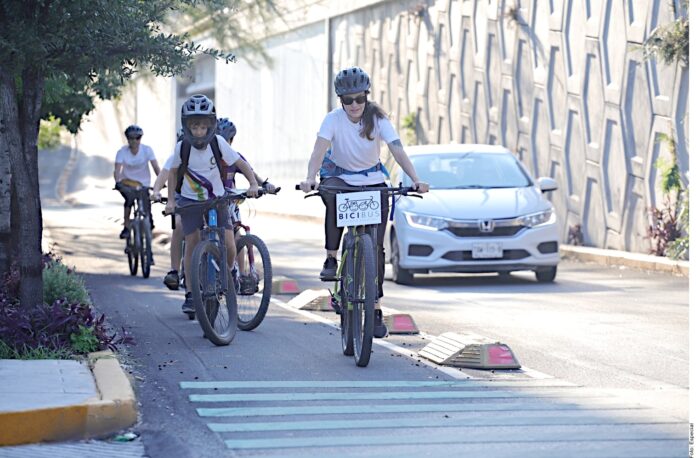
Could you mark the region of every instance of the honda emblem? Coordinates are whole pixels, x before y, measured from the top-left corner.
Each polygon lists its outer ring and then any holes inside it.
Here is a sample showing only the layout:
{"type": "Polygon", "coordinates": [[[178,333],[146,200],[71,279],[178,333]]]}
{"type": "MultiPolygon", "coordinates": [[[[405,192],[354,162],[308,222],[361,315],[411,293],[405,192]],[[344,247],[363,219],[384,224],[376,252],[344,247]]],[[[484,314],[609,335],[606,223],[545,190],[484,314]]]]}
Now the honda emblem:
{"type": "Polygon", "coordinates": [[[479,228],[480,232],[485,233],[489,233],[493,232],[494,226],[494,221],[492,220],[479,220],[478,225],[479,223],[479,228]]]}

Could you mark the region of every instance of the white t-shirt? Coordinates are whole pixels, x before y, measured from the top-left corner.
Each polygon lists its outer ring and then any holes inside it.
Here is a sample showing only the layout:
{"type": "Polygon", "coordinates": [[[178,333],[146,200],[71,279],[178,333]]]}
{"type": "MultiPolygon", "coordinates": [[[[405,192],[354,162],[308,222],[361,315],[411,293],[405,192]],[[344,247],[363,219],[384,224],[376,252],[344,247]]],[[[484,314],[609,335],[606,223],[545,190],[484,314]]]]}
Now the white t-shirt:
{"type": "MultiPolygon", "coordinates": [[[[224,195],[224,188],[211,146],[207,145],[206,150],[201,150],[192,146],[188,166],[188,171],[184,177],[181,189],[181,196],[189,199],[201,201],[207,200],[210,196],[211,190],[213,195],[218,197],[224,195]]],[[[240,155],[235,151],[231,147],[221,136],[216,135],[222,158],[227,164],[231,164],[240,159],[240,155]]],[[[165,167],[169,169],[178,168],[181,163],[180,149],[182,142],[177,142],[173,153],[166,162],[165,167]]]]}
{"type": "MultiPolygon", "coordinates": [[[[365,170],[378,164],[380,160],[380,140],[389,143],[399,139],[390,121],[386,118],[375,117],[375,126],[371,135],[373,140],[369,140],[360,136],[362,128],[362,121],[355,123],[350,120],[341,106],[327,114],[321,125],[318,136],[331,142],[331,160],[339,166],[347,170],[356,171],[365,170]]],[[[360,174],[346,174],[338,176],[348,184],[357,186],[384,183],[384,174],[380,171],[368,172],[367,176],[360,174]]]]}
{"type": "Polygon", "coordinates": [[[123,178],[140,182],[144,186],[149,187],[151,178],[150,171],[149,162],[157,159],[151,147],[141,144],[137,153],[133,155],[128,146],[124,146],[119,149],[116,155],[115,164],[123,164],[123,178]]]}

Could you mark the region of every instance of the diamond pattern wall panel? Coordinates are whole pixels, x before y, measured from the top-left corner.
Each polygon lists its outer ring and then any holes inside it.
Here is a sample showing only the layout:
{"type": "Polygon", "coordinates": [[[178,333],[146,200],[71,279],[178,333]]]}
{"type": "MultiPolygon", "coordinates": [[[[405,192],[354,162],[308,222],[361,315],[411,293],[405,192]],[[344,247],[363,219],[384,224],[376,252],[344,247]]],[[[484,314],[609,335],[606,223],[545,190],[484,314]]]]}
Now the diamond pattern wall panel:
{"type": "Polygon", "coordinates": [[[661,204],[655,160],[668,154],[660,134],[676,136],[679,164],[685,180],[688,169],[688,70],[651,61],[644,62],[636,48],[655,27],[675,19],[672,0],[523,0],[414,0],[401,2],[383,1],[330,20],[332,71],[348,65],[362,65],[373,77],[373,95],[391,115],[397,129],[407,113],[416,113],[418,143],[499,142],[514,151],[536,176],[551,176],[559,181],[559,189],[549,196],[557,209],[565,237],[570,226],[581,223],[587,243],[591,245],[645,252],[650,248],[645,238],[648,206],[661,204]],[[418,14],[418,5],[426,6],[418,14]]]}

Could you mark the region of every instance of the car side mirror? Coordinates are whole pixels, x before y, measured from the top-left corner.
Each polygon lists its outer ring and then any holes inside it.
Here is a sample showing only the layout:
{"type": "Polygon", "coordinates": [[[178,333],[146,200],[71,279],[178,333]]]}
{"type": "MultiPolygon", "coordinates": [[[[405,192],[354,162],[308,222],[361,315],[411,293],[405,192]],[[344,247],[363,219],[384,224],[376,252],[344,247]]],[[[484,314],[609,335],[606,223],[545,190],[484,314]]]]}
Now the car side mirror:
{"type": "Polygon", "coordinates": [[[541,177],[537,179],[537,183],[541,189],[542,193],[553,191],[558,189],[558,184],[555,179],[548,177],[541,177]]]}

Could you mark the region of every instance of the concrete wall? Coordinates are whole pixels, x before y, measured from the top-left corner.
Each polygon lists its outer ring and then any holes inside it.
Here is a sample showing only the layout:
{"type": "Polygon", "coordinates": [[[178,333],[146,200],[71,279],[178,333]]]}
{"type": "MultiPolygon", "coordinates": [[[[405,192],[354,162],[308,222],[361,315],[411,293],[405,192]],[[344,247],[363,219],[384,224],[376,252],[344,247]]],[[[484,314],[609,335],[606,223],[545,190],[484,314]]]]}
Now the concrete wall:
{"type": "MultiPolygon", "coordinates": [[[[360,65],[373,76],[373,97],[390,113],[397,130],[405,114],[417,113],[419,143],[458,142],[502,143],[517,153],[535,176],[552,176],[560,182],[560,189],[551,194],[566,235],[570,226],[581,223],[587,245],[643,252],[649,251],[647,207],[662,204],[655,164],[658,157],[669,155],[667,144],[659,140],[660,134],[676,135],[681,172],[688,172],[688,70],[675,65],[664,66],[653,61],[643,62],[638,47],[656,26],[670,22],[681,13],[671,0],[538,0],[362,1],[358,3],[324,0],[305,10],[297,9],[283,27],[291,29],[267,38],[266,47],[275,61],[274,68],[255,68],[243,60],[233,64],[216,63],[210,95],[214,95],[219,115],[231,117],[240,129],[234,145],[252,161],[257,171],[278,181],[297,182],[306,174],[306,164],[322,117],[336,102],[331,86],[332,75],[343,66],[360,65]]],[[[105,144],[114,152],[118,144],[111,133],[120,119],[136,107],[138,121],[145,128],[147,141],[156,146],[148,132],[163,136],[162,148],[171,143],[179,101],[197,88],[195,78],[156,84],[154,96],[146,95],[145,85],[137,83],[137,104],[122,96],[119,110],[106,103],[91,119],[82,136],[93,140],[82,142],[105,144]]],[[[210,71],[198,78],[212,78],[210,71]]]]}

